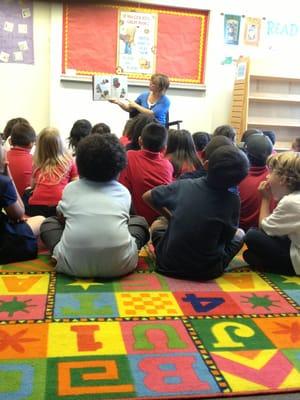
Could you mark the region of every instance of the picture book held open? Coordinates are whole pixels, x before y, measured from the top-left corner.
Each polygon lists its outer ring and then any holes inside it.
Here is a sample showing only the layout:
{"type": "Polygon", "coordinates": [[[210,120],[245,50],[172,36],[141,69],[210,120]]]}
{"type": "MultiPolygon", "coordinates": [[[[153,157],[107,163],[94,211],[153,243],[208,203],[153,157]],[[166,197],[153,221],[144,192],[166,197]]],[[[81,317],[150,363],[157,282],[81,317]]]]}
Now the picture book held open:
{"type": "Polygon", "coordinates": [[[114,98],[126,99],[128,91],[127,75],[93,75],[93,100],[95,101],[108,100],[114,98]]]}

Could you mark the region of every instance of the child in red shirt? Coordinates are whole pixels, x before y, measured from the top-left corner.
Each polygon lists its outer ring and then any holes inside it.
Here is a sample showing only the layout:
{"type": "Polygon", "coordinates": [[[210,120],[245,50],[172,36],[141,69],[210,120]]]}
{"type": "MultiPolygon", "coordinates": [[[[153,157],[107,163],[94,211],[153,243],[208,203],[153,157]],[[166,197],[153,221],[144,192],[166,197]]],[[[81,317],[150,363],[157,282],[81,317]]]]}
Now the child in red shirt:
{"type": "Polygon", "coordinates": [[[22,196],[23,196],[25,189],[31,185],[32,174],[33,168],[33,162],[31,152],[32,147],[34,144],[36,139],[36,135],[34,129],[27,123],[21,122],[17,122],[13,127],[11,132],[10,141],[11,147],[7,154],[7,161],[8,161],[11,174],[18,192],[22,196]]]}
{"type": "Polygon", "coordinates": [[[44,128],[38,136],[36,149],[34,157],[33,190],[31,195],[28,200],[28,204],[26,204],[26,214],[31,215],[43,215],[46,217],[56,215],[56,207],[61,198],[64,187],[71,181],[78,177],[77,168],[70,154],[65,151],[59,132],[56,128],[44,128]]]}
{"type": "Polygon", "coordinates": [[[166,144],[167,136],[167,129],[160,124],[156,123],[149,123],[143,129],[139,141],[142,150],[129,150],[127,153],[128,162],[126,167],[120,174],[119,182],[126,186],[132,195],[133,208],[136,215],[143,216],[150,225],[159,214],[148,206],[142,199],[142,195],[147,191],[157,186],[172,183],[173,168],[171,163],[163,157],[162,152],[166,144]]]}
{"type": "MultiPolygon", "coordinates": [[[[261,206],[261,195],[258,189],[261,182],[264,181],[269,173],[266,163],[268,156],[272,153],[273,147],[272,143],[268,137],[259,133],[253,134],[248,138],[244,149],[248,157],[250,164],[250,168],[247,177],[240,183],[239,188],[241,202],[240,219],[239,227],[246,231],[252,227],[258,227],[260,206],[261,206]]],[[[272,210],[276,204],[272,202],[272,210]]]]}

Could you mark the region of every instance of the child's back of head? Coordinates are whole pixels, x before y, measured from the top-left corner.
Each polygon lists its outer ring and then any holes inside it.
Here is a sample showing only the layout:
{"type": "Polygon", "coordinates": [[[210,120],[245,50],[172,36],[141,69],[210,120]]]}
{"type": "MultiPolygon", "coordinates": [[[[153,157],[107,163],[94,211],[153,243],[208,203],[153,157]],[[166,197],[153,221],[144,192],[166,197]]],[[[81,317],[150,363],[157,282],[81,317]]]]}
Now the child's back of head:
{"type": "Polygon", "coordinates": [[[103,123],[98,123],[93,126],[91,132],[92,134],[96,133],[101,134],[107,133],[111,133],[111,129],[110,128],[107,124],[103,123]]]}
{"type": "Polygon", "coordinates": [[[51,127],[47,127],[42,130],[37,137],[36,149],[34,155],[34,162],[35,166],[45,172],[52,173],[54,169],[58,166],[62,167],[64,170],[70,163],[70,156],[66,153],[64,145],[58,129],[51,127]]]}
{"type": "Polygon", "coordinates": [[[13,125],[11,132],[11,145],[21,147],[30,148],[36,140],[36,134],[34,130],[28,123],[22,122],[17,122],[17,123],[13,125]]]}
{"type": "Polygon", "coordinates": [[[152,122],[154,123],[147,124],[143,129],[141,134],[142,146],[145,149],[152,152],[159,152],[165,147],[167,139],[167,133],[168,135],[166,128],[160,124],[156,123],[152,122]]]}
{"type": "Polygon", "coordinates": [[[273,147],[272,143],[268,137],[264,135],[258,133],[252,135],[248,138],[246,143],[244,149],[248,157],[251,166],[262,167],[266,165],[267,159],[272,152],[273,151],[273,147]]]}
{"type": "Polygon", "coordinates": [[[300,137],[296,138],[295,139],[292,143],[292,150],[296,152],[300,152],[300,137]]]}
{"type": "Polygon", "coordinates": [[[107,182],[116,179],[121,171],[126,165],[126,154],[125,150],[117,138],[114,134],[104,134],[100,135],[90,135],[80,141],[77,151],[76,159],[79,175],[81,178],[85,178],[92,181],[101,182],[107,182]]]}
{"type": "Polygon", "coordinates": [[[210,135],[206,132],[195,132],[192,136],[195,146],[197,152],[200,151],[202,151],[205,147],[210,141],[210,135]]]}
{"type": "Polygon", "coordinates": [[[130,128],[130,136],[131,142],[126,145],[126,149],[134,150],[138,150],[140,149],[139,138],[141,135],[143,128],[148,124],[152,122],[154,122],[158,123],[154,116],[143,114],[138,114],[137,116],[133,118],[134,121],[130,128]]]}
{"type": "Polygon", "coordinates": [[[3,139],[6,140],[10,137],[12,129],[15,124],[19,122],[26,123],[29,125],[29,123],[26,119],[21,117],[17,117],[17,118],[10,119],[7,123],[3,131],[3,139]]]}
{"type": "Polygon", "coordinates": [[[92,127],[91,123],[87,120],[85,119],[76,120],[71,129],[69,139],[68,137],[69,143],[69,145],[73,150],[75,152],[79,142],[85,137],[90,134],[92,127]]]}
{"type": "Polygon", "coordinates": [[[217,127],[213,133],[213,136],[223,136],[227,137],[233,142],[235,142],[236,134],[236,130],[230,125],[222,125],[218,127],[217,127]]]}
{"type": "Polygon", "coordinates": [[[270,140],[273,146],[275,145],[276,139],[276,133],[273,131],[263,130],[265,131],[262,131],[264,135],[268,137],[270,140]]]}
{"type": "Polygon", "coordinates": [[[201,164],[196,152],[195,146],[190,132],[186,130],[182,129],[183,130],[169,130],[168,140],[167,147],[165,155],[169,158],[173,165],[174,169],[174,176],[177,177],[182,173],[181,171],[184,165],[188,166],[190,170],[197,169],[201,164]]]}
{"type": "Polygon", "coordinates": [[[227,189],[237,185],[247,176],[249,167],[249,163],[245,153],[240,150],[236,147],[231,145],[225,145],[216,149],[211,155],[209,159],[208,168],[208,172],[207,179],[210,185],[216,188],[221,189],[227,189]]]}
{"type": "Polygon", "coordinates": [[[263,135],[263,132],[261,130],[253,128],[254,129],[248,129],[244,131],[242,135],[241,140],[242,143],[246,143],[249,138],[254,134],[259,134],[263,135]]]}
{"type": "Polygon", "coordinates": [[[204,147],[203,156],[204,160],[209,160],[213,152],[218,148],[222,146],[227,145],[233,146],[233,142],[228,138],[224,136],[220,135],[222,136],[216,136],[212,137],[212,138],[205,148],[204,147]]]}

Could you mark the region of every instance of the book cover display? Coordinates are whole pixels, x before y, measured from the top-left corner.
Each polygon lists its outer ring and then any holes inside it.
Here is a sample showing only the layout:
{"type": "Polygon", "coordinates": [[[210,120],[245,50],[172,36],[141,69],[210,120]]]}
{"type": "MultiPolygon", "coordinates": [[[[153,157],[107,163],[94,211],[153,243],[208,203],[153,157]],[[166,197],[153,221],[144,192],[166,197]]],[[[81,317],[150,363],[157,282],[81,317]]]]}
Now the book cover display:
{"type": "Polygon", "coordinates": [[[108,100],[113,98],[126,99],[128,92],[128,87],[127,76],[123,75],[93,75],[93,100],[96,101],[108,100]]]}

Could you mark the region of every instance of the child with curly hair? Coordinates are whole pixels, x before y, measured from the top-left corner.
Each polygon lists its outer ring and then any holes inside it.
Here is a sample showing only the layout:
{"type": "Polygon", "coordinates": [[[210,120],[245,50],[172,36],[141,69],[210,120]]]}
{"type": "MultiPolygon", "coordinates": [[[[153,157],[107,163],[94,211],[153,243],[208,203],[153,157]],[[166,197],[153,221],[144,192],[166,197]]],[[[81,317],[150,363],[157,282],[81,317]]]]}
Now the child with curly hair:
{"type": "Polygon", "coordinates": [[[51,217],[46,219],[41,228],[41,238],[56,260],[56,271],[70,275],[84,277],[103,277],[108,278],[126,275],[135,269],[138,259],[138,250],[148,242],[149,238],[148,224],[144,218],[139,216],[129,217],[131,201],[130,191],[117,181],[119,174],[126,164],[126,155],[125,150],[115,135],[111,134],[93,134],[81,140],[78,146],[76,158],[80,179],[69,184],[64,190],[62,199],[59,203],[57,209],[58,217],[51,217]]]}

